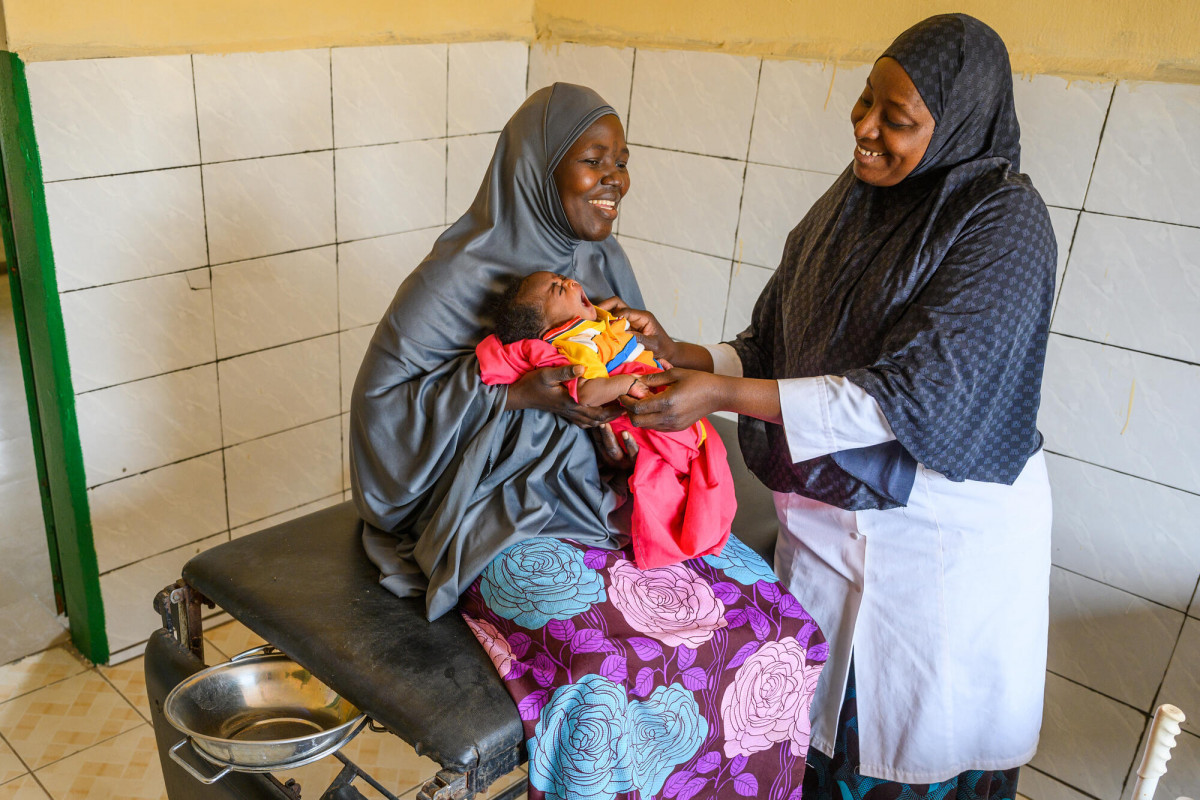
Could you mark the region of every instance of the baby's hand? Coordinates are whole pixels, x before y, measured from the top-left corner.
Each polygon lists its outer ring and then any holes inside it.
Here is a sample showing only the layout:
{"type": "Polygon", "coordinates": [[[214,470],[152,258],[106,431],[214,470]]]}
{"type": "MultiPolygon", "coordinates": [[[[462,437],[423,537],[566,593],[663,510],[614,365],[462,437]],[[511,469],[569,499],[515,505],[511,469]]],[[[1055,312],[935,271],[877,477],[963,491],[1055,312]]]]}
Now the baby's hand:
{"type": "Polygon", "coordinates": [[[654,393],[639,380],[635,379],[626,394],[636,399],[643,399],[652,395],[654,393]]]}

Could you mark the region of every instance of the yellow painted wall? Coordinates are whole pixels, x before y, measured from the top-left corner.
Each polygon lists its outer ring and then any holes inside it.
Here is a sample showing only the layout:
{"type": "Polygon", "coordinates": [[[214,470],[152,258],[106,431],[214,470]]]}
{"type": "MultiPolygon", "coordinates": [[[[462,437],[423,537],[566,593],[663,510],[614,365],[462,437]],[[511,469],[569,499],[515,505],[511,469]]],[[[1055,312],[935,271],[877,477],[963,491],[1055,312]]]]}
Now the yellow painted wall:
{"type": "Polygon", "coordinates": [[[324,46],[532,38],[533,0],[3,0],[9,48],[27,61],[172,53],[209,53],[292,49],[324,46]]]}
{"type": "Polygon", "coordinates": [[[695,49],[777,57],[851,61],[871,61],[898,32],[929,14],[955,10],[974,14],[994,26],[1007,41],[1016,70],[1087,77],[1169,80],[1200,83],[1200,0],[890,0],[868,5],[837,0],[455,0],[1,0],[8,47],[29,60],[192,52],[226,52],[287,49],[315,46],[512,39],[695,49]]]}
{"type": "Polygon", "coordinates": [[[1015,70],[1037,73],[1200,82],[1200,0],[886,0],[872,4],[839,0],[605,0],[536,0],[535,17],[538,39],[545,42],[569,41],[710,50],[767,56],[871,62],[898,33],[928,15],[950,12],[967,12],[989,23],[1006,40],[1015,70]]]}

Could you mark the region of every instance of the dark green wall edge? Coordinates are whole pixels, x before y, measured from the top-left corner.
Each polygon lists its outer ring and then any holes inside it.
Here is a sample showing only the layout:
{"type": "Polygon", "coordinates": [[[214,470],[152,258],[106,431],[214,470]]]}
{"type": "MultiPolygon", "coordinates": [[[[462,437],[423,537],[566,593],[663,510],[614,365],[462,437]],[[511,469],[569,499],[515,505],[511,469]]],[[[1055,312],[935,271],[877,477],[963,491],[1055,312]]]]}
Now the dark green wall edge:
{"type": "Polygon", "coordinates": [[[87,658],[96,663],[107,662],[109,654],[73,390],[56,279],[39,154],[37,150],[24,64],[15,53],[0,52],[0,144],[11,229],[4,232],[14,294],[14,308],[26,352],[22,357],[28,394],[36,401],[30,408],[44,509],[49,510],[47,527],[52,559],[57,555],[62,594],[74,643],[87,658]]]}

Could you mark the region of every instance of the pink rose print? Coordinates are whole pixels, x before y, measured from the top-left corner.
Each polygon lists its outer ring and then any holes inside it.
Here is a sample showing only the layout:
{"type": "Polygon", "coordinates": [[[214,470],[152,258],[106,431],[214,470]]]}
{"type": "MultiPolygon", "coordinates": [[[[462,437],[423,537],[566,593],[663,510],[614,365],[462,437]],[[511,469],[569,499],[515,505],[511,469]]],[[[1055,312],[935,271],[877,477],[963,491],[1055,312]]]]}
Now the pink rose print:
{"type": "Polygon", "coordinates": [[[806,650],[792,636],[765,643],[739,667],[732,684],[728,686],[722,699],[720,711],[725,738],[724,751],[727,757],[746,756],[768,749],[785,740],[790,740],[792,755],[802,756],[807,752],[810,736],[809,708],[823,664],[805,665],[806,650]]]}
{"type": "Polygon", "coordinates": [[[609,598],[632,628],[671,647],[683,646],[694,649],[710,639],[715,631],[727,625],[724,615],[725,606],[715,595],[709,583],[681,563],[659,568],[640,570],[630,561],[618,560],[608,571],[610,581],[609,598]]]}
{"type": "Polygon", "coordinates": [[[513,652],[508,642],[492,623],[486,620],[476,620],[463,612],[462,616],[492,661],[500,676],[504,679],[509,674],[513,660],[513,652]]]}

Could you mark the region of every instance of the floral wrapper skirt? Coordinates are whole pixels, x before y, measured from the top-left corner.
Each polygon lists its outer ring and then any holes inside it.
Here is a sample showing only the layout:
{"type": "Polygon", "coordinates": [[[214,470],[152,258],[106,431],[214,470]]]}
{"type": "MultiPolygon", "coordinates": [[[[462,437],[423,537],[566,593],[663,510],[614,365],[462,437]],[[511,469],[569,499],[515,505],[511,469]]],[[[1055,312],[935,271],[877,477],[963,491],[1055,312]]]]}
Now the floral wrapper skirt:
{"type": "Polygon", "coordinates": [[[498,556],[462,597],[459,609],[504,679],[523,720],[529,755],[530,799],[609,800],[613,798],[758,798],[800,800],[810,734],[809,707],[828,650],[822,632],[795,598],[783,589],[765,561],[733,536],[721,553],[661,568],[638,571],[630,548],[614,551],[594,549],[566,540],[538,538],[511,546],[498,556]]]}

